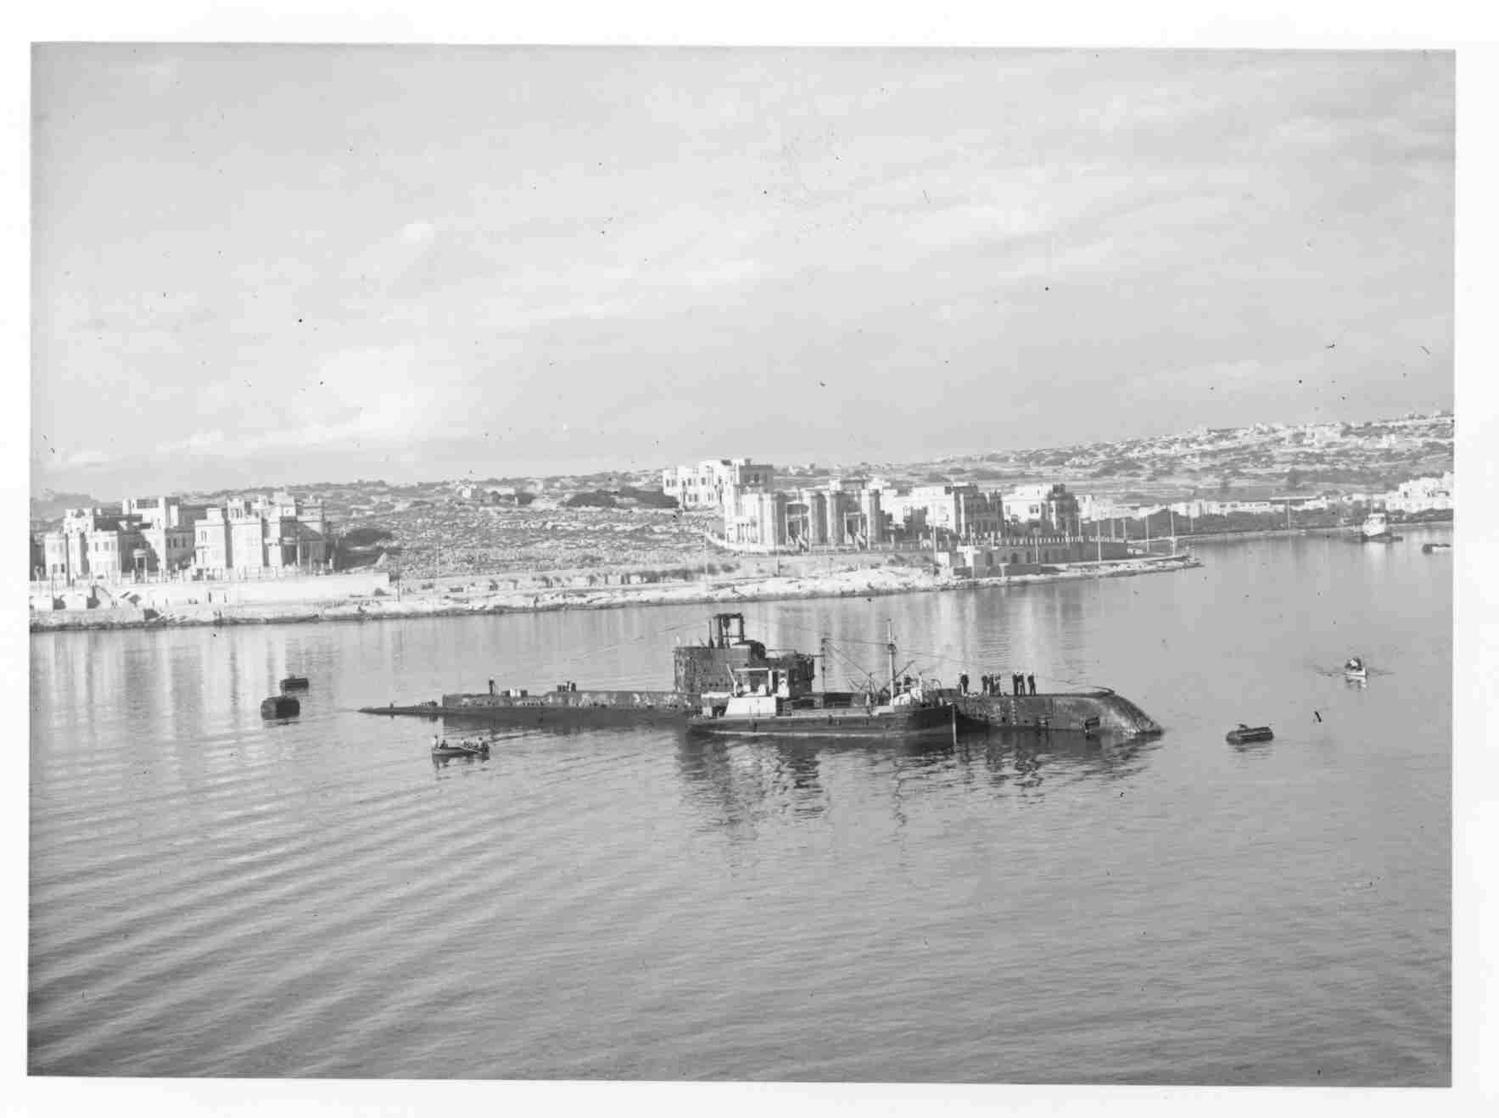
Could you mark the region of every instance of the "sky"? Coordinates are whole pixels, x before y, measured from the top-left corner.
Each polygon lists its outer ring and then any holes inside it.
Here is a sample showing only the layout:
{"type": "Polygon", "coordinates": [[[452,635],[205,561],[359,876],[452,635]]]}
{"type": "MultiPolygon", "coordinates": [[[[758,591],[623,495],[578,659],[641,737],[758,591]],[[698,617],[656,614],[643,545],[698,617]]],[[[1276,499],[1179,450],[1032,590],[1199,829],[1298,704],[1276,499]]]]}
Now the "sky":
{"type": "Polygon", "coordinates": [[[746,456],[775,463],[895,462],[1266,422],[1352,421],[1453,408],[1454,64],[1451,52],[147,45],[48,44],[33,48],[31,489],[116,494],[379,478],[392,481],[649,469],[711,457],[746,456]]]}

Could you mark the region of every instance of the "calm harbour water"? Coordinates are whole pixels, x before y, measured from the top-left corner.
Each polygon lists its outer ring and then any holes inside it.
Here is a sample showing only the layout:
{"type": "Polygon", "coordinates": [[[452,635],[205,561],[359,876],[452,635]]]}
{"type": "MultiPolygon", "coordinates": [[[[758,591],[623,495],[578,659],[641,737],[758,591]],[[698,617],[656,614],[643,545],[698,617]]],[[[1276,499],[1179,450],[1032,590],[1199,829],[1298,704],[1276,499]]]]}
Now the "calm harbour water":
{"type": "Polygon", "coordinates": [[[1039,686],[1112,685],[1167,727],[1164,737],[1127,746],[995,736],[945,748],[694,741],[671,729],[518,734],[485,761],[431,762],[427,722],[357,715],[355,706],[499,685],[670,686],[672,643],[701,639],[710,606],[364,623],[31,636],[29,1071],[65,1075],[1404,1085],[1450,1081],[1451,553],[1421,554],[1434,529],[1384,547],[1311,536],[1200,545],[1203,569],[1165,575],[885,598],[745,604],[749,629],[772,646],[814,650],[825,631],[846,657],[877,670],[887,617],[907,658],[951,681],[959,673],[1034,671],[1039,686]],[[257,705],[290,672],[312,677],[297,721],[262,724],[257,705]],[[1223,736],[1238,721],[1274,726],[1274,742],[1235,748],[1223,736]],[[1372,666],[1367,687],[1346,684],[1337,667],[1356,652],[1372,666]]]}

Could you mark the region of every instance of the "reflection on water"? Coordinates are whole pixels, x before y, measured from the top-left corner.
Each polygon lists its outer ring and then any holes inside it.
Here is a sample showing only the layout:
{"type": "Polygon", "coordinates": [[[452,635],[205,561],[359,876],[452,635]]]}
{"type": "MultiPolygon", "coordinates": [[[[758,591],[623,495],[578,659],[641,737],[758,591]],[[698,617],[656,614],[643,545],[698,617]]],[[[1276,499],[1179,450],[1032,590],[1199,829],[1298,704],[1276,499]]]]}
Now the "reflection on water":
{"type": "Polygon", "coordinates": [[[1205,568],[1169,575],[881,598],[746,604],[748,628],[770,646],[814,651],[825,633],[852,659],[832,673],[883,672],[885,621],[893,623],[901,658],[944,679],[1033,671],[1039,684],[1111,685],[1167,728],[1161,738],[1128,741],[1012,731],[918,744],[692,737],[673,726],[466,728],[495,736],[490,758],[430,758],[430,734],[464,728],[357,714],[356,708],[501,686],[669,687],[673,641],[704,633],[704,606],[328,625],[32,636],[28,1066],[35,1074],[1119,1082],[1444,1083],[1450,1065],[1450,567],[1420,556],[1419,540],[1374,551],[1310,537],[1203,546],[1205,568]],[[263,724],[257,706],[292,672],[312,679],[298,720],[263,724]],[[1241,721],[1275,726],[1274,742],[1227,747],[1223,731],[1241,721]],[[1376,667],[1367,686],[1349,685],[1337,669],[1355,652],[1376,667]],[[440,1043],[452,1035],[485,1037],[480,1046],[440,1043]]]}
{"type": "MultiPolygon", "coordinates": [[[[784,763],[769,763],[772,747],[761,745],[752,746],[720,737],[709,739],[681,733],[676,757],[687,800],[702,813],[709,828],[720,828],[733,839],[752,840],[756,837],[756,825],[772,816],[785,814],[797,806],[798,792],[795,782],[784,778],[784,763]]],[[[817,783],[815,756],[811,762],[813,786],[817,783]]]]}
{"type": "Polygon", "coordinates": [[[1095,784],[1102,786],[1135,778],[1143,774],[1151,757],[1161,746],[1161,739],[1085,738],[1079,735],[1037,735],[1011,731],[993,734],[983,759],[992,784],[997,787],[1012,787],[1033,798],[1039,796],[1046,780],[1073,789],[1095,784]]]}
{"type": "Polygon", "coordinates": [[[1161,739],[1090,738],[1071,734],[1037,734],[1011,730],[996,730],[951,742],[938,739],[869,743],[794,739],[705,737],[681,732],[676,753],[677,769],[687,800],[707,809],[711,825],[734,829],[774,815],[814,822],[836,802],[838,784],[848,780],[866,781],[872,776],[888,784],[896,809],[896,822],[904,822],[899,809],[903,796],[930,788],[986,788],[995,799],[1016,795],[1039,799],[1046,781],[1084,795],[1089,783],[1103,786],[1140,777],[1161,745],[1161,739]]]}
{"type": "Polygon", "coordinates": [[[443,756],[432,754],[430,758],[434,769],[441,778],[442,772],[454,763],[460,766],[472,766],[486,764],[490,759],[490,755],[449,755],[443,756]]]}

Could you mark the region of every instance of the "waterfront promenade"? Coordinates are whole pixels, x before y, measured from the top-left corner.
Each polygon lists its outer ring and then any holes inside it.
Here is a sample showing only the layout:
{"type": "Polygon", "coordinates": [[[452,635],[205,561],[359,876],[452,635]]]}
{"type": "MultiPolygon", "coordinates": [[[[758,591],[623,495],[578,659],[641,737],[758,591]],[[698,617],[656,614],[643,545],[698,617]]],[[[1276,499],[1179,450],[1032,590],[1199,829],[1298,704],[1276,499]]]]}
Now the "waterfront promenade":
{"type": "Polygon", "coordinates": [[[528,579],[457,576],[394,583],[385,572],[352,572],[314,577],[220,582],[145,583],[73,588],[65,598],[32,591],[31,631],[328,621],[582,609],[603,609],[650,604],[728,603],[807,598],[869,596],[1164,572],[1199,565],[1188,555],[1071,564],[1007,577],[973,578],[911,566],[849,567],[816,571],[788,563],[785,573],[757,572],[738,575],[602,584],[585,576],[538,576],[528,579]]]}

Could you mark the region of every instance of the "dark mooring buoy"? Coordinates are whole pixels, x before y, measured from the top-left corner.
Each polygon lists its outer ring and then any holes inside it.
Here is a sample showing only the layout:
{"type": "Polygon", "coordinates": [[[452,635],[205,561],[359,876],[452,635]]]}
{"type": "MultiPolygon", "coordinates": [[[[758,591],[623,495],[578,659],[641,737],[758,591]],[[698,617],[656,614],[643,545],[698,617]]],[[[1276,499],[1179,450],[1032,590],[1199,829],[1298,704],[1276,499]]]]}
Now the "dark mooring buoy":
{"type": "Polygon", "coordinates": [[[300,713],[300,702],[295,698],[284,695],[265,698],[260,705],[260,712],[263,719],[278,719],[294,717],[300,713]]]}

